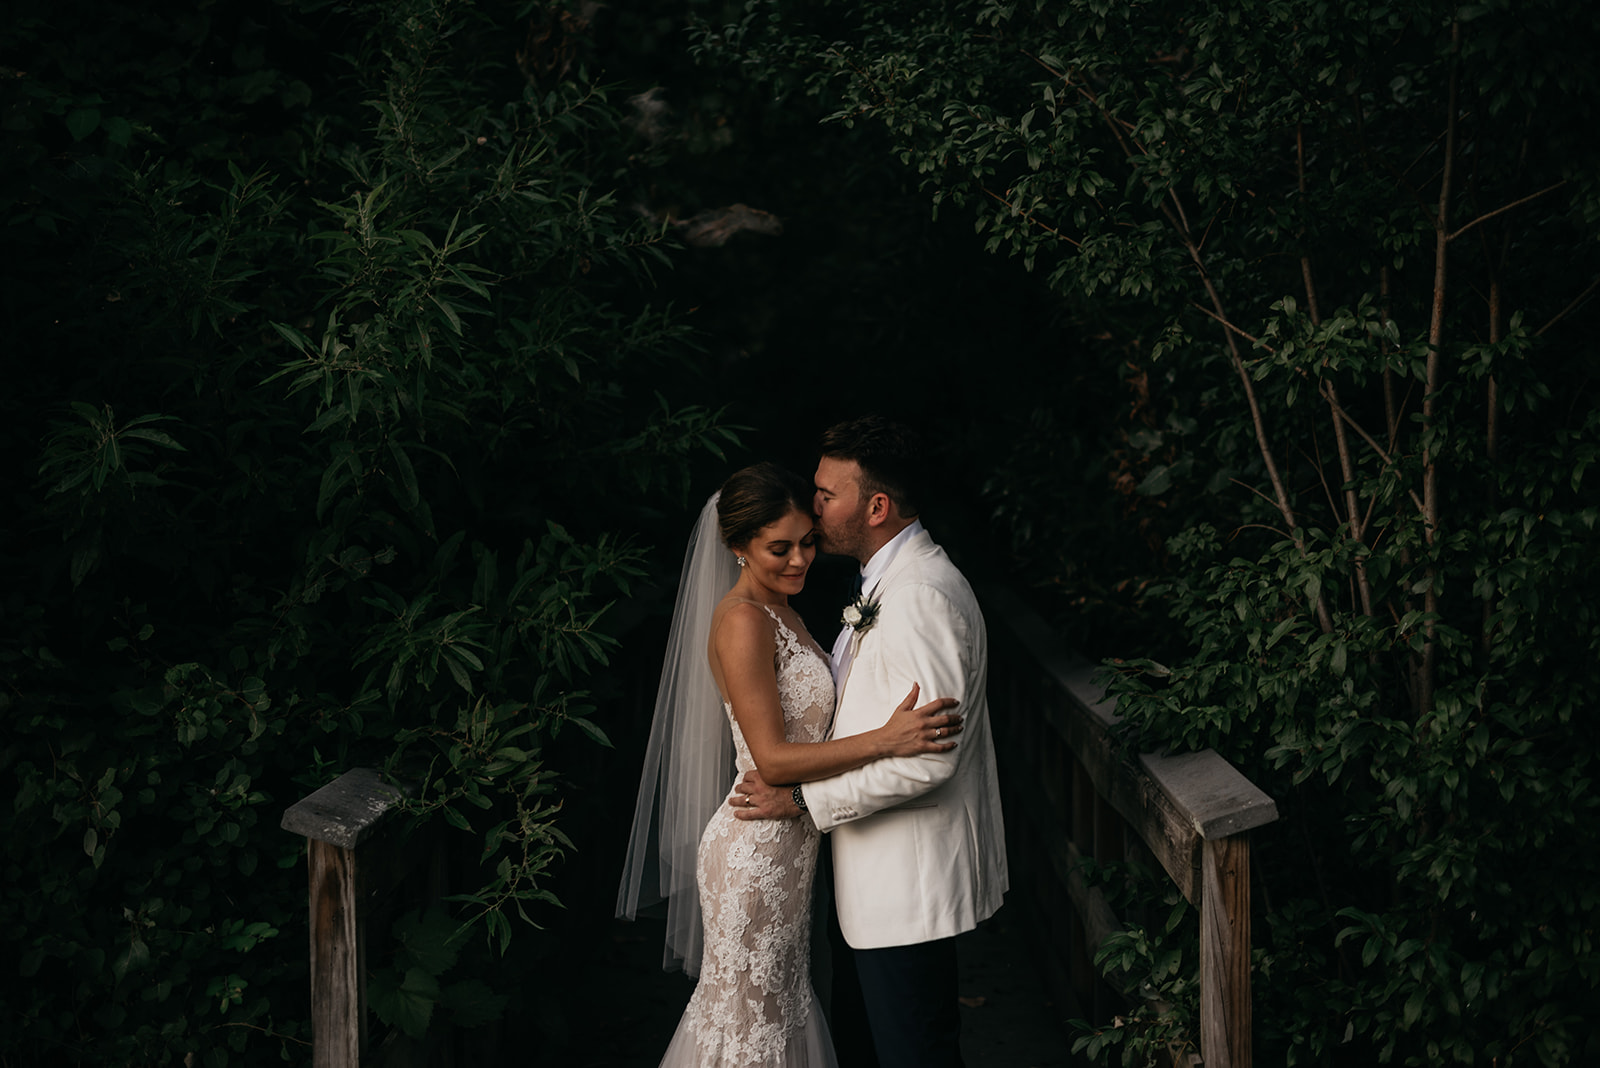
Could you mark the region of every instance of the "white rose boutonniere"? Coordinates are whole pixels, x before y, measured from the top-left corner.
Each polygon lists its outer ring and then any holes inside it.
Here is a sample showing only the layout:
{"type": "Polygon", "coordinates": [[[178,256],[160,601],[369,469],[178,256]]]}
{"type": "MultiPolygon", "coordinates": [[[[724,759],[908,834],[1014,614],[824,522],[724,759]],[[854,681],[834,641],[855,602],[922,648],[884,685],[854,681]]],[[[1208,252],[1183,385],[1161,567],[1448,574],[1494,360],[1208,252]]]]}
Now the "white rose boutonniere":
{"type": "Polygon", "coordinates": [[[865,593],[861,593],[849,604],[844,608],[841,618],[842,623],[855,631],[858,635],[863,634],[875,623],[880,606],[878,601],[865,593]]]}

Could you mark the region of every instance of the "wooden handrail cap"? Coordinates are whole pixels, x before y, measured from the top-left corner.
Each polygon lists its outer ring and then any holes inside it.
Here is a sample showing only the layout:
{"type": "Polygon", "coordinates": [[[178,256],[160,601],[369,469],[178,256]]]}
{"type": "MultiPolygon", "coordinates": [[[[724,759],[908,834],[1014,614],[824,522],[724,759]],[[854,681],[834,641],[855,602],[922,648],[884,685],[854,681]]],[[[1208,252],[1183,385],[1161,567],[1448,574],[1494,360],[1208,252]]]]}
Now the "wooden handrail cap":
{"type": "Polygon", "coordinates": [[[283,815],[280,826],[287,831],[347,849],[354,849],[372,835],[407,793],[401,787],[383,782],[379,770],[371,768],[354,768],[291,806],[283,815]]]}
{"type": "Polygon", "coordinates": [[[1180,754],[1144,754],[1139,758],[1146,771],[1190,821],[1202,840],[1217,840],[1275,822],[1279,816],[1274,800],[1213,750],[1180,754]]]}

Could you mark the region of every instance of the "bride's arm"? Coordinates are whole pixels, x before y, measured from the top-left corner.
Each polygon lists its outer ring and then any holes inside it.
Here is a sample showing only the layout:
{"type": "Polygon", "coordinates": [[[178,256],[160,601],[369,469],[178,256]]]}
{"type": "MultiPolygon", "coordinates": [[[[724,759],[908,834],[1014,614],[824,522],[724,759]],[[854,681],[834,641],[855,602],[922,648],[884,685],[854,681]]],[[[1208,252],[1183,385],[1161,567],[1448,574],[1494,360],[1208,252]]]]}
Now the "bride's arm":
{"type": "Polygon", "coordinates": [[[934,739],[936,729],[944,740],[960,731],[960,715],[950,711],[957,702],[940,698],[914,709],[917,687],[881,728],[846,738],[816,743],[787,742],[774,667],[776,649],[772,625],[766,614],[753,604],[732,605],[716,628],[713,643],[734,715],[761,776],[769,783],[798,783],[840,774],[884,757],[949,752],[956,742],[934,739]]]}

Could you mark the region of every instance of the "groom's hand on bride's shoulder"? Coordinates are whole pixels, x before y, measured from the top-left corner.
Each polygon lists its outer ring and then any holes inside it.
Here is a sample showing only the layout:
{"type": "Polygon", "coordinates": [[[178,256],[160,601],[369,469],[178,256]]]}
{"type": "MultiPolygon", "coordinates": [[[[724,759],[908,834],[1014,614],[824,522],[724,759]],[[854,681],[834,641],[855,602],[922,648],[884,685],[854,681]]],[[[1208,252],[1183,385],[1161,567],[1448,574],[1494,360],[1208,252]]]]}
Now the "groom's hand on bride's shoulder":
{"type": "Polygon", "coordinates": [[[745,774],[742,780],[735,785],[734,792],[728,803],[734,810],[736,818],[748,820],[795,818],[801,811],[792,798],[793,790],[791,786],[772,786],[763,781],[758,772],[752,771],[745,774]]]}

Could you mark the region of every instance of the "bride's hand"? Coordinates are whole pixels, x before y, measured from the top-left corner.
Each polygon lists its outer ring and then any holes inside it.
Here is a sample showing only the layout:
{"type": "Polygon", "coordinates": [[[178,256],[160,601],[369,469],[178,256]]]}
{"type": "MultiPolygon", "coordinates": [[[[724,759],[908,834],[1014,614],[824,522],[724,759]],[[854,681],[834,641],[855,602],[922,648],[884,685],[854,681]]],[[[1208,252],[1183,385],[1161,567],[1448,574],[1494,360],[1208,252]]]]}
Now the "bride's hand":
{"type": "Polygon", "coordinates": [[[951,710],[960,702],[951,698],[940,698],[914,708],[921,684],[914,684],[911,690],[881,729],[886,756],[909,756],[950,751],[957,745],[951,738],[962,731],[962,717],[951,710]]]}

